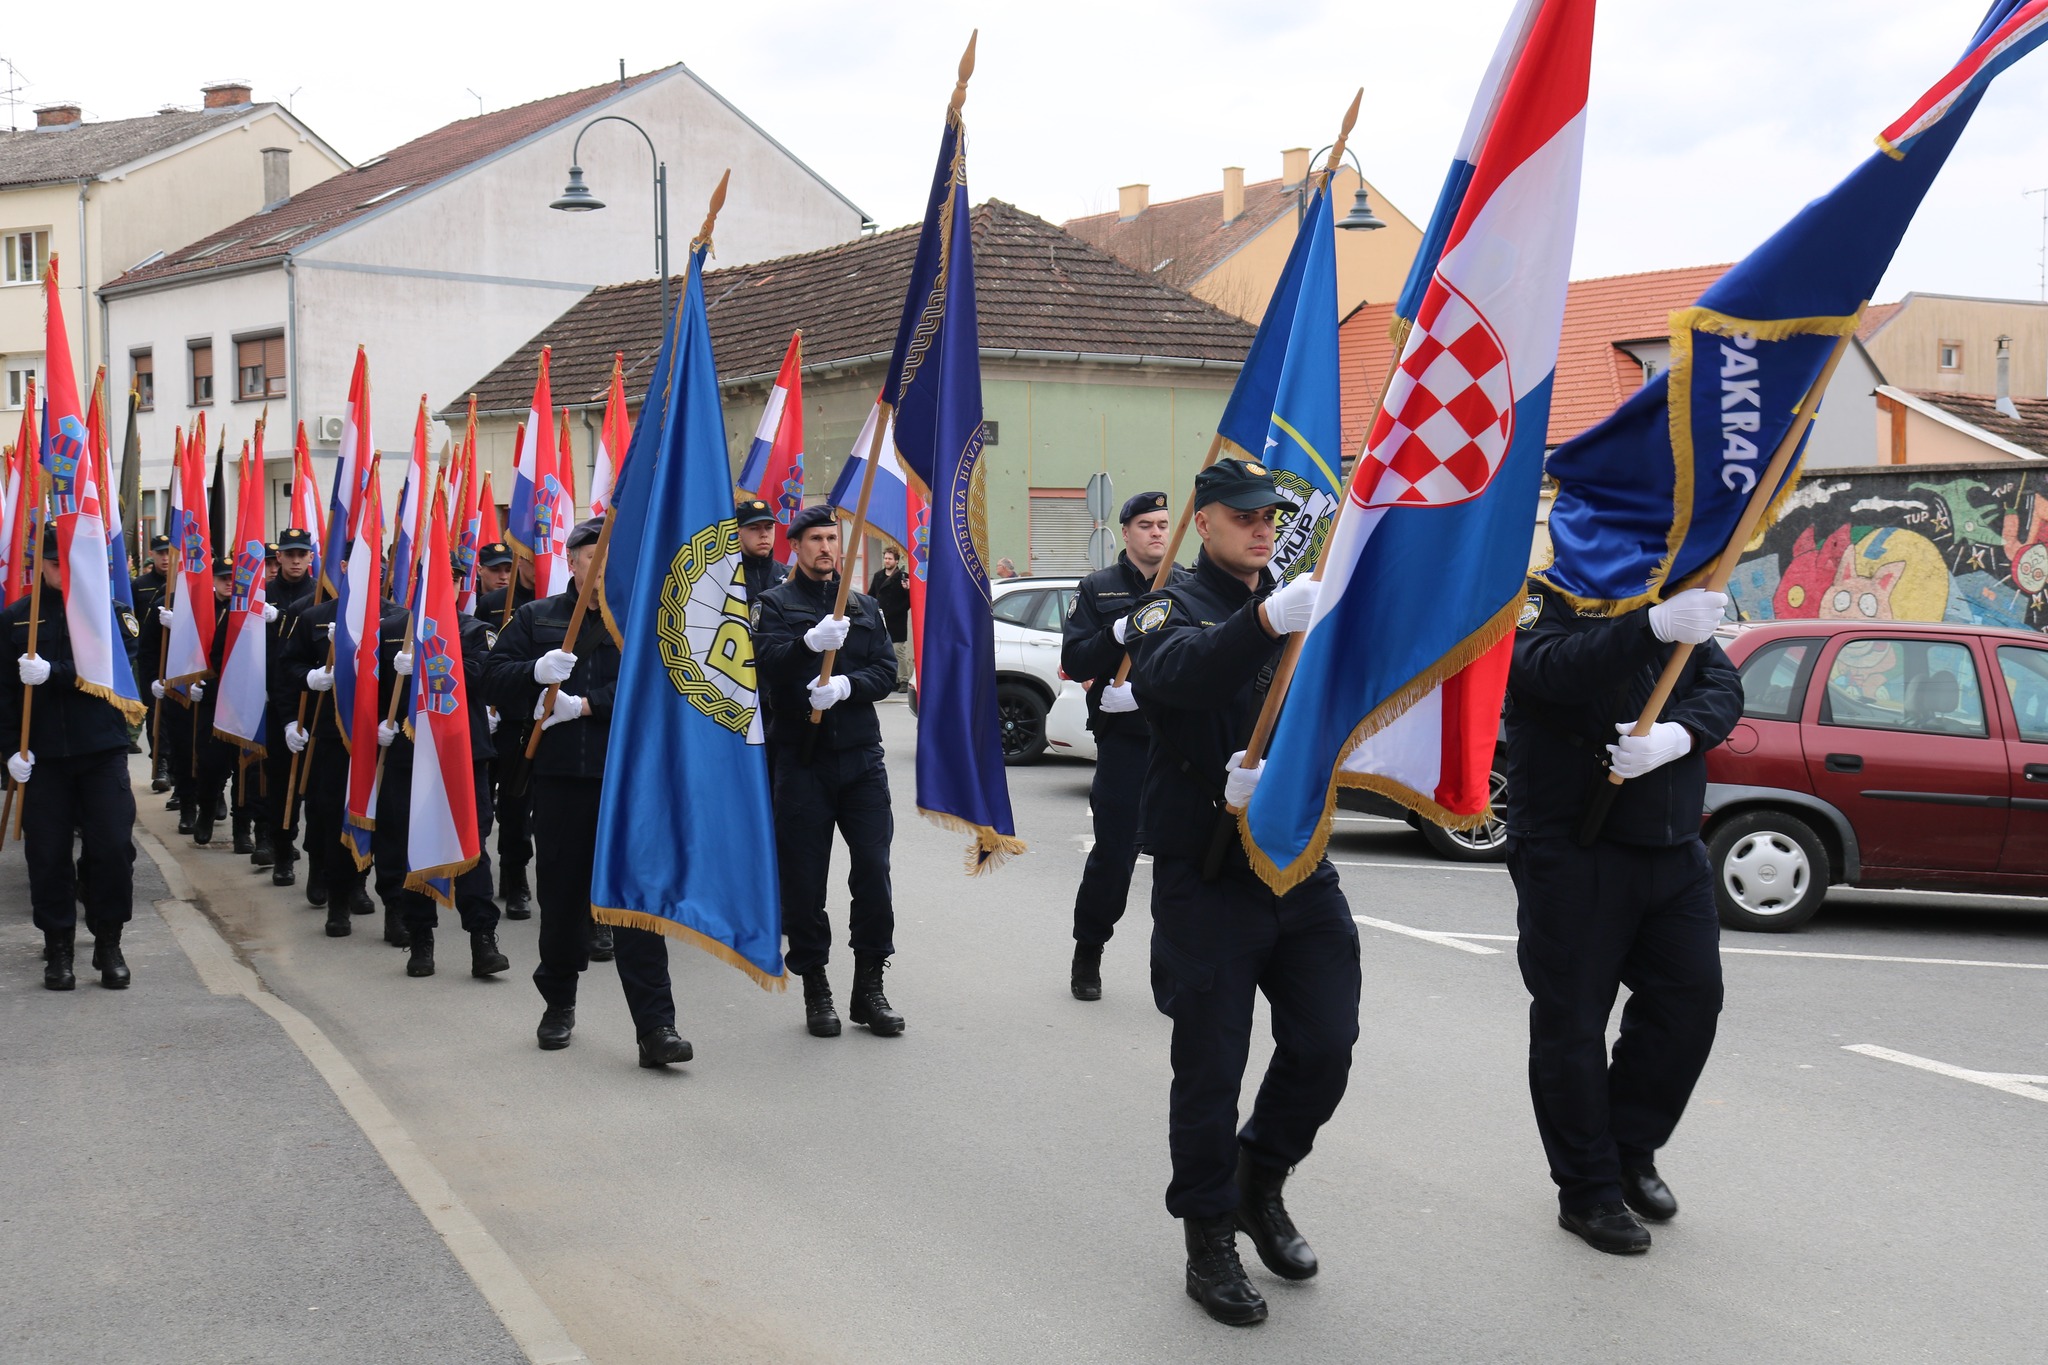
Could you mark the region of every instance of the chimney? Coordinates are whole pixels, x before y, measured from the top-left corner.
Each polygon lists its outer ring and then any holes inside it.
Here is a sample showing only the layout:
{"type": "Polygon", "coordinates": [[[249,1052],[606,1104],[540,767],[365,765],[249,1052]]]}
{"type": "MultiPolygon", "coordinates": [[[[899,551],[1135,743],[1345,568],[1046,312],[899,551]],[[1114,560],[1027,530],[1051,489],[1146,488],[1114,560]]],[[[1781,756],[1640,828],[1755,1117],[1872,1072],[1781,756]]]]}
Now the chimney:
{"type": "Polygon", "coordinates": [[[1226,167],[1223,171],[1222,217],[1225,224],[1233,222],[1244,212],[1244,170],[1240,167],[1226,167]]]}
{"type": "Polygon", "coordinates": [[[35,112],[37,128],[46,128],[76,125],[81,122],[81,105],[64,103],[35,108],[35,112]]]}
{"type": "Polygon", "coordinates": [[[202,86],[203,107],[208,110],[235,107],[251,103],[252,87],[245,81],[228,81],[202,86]]]}
{"type": "Polygon", "coordinates": [[[2020,414],[2010,394],[2010,336],[2001,335],[1997,340],[1998,346],[1996,357],[1996,410],[2007,417],[2017,419],[2020,414]]]}
{"type": "Polygon", "coordinates": [[[289,160],[290,152],[288,148],[271,147],[262,149],[263,169],[263,191],[264,211],[269,211],[290,198],[289,179],[289,160]]]}
{"type": "Polygon", "coordinates": [[[1287,186],[1295,186],[1300,184],[1308,177],[1311,152],[1307,147],[1293,148],[1282,151],[1283,164],[1282,183],[1287,186]]]}
{"type": "Polygon", "coordinates": [[[1133,184],[1119,188],[1119,220],[1128,220],[1137,217],[1147,208],[1149,199],[1149,184],[1133,184]]]}

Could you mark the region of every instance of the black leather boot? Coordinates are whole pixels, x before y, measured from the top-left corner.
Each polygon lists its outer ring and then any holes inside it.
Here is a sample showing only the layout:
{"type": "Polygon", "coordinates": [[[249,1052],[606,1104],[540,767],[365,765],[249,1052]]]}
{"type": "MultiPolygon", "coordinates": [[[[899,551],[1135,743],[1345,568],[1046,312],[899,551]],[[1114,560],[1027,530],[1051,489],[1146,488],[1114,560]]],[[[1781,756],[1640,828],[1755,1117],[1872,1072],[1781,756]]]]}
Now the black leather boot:
{"type": "Polygon", "coordinates": [[[569,1047],[575,1022],[575,1006],[551,1007],[545,1010],[536,1031],[538,1046],[543,1050],[559,1050],[569,1047]]]}
{"type": "Polygon", "coordinates": [[[173,789],[171,794],[166,801],[164,809],[168,811],[177,811],[184,808],[184,801],[173,789]]]}
{"type": "Polygon", "coordinates": [[[214,818],[216,822],[230,818],[226,797],[224,793],[214,801],[214,818]]]}
{"type": "Polygon", "coordinates": [[[838,1037],[842,1030],[841,1020],[836,1010],[826,970],[821,967],[802,974],[807,1030],[815,1037],[838,1037]]]}
{"type": "Polygon", "coordinates": [[[681,1038],[674,1027],[664,1026],[649,1030],[638,1037],[639,1065],[644,1068],[653,1069],[676,1063],[686,1063],[693,1059],[693,1049],[690,1042],[681,1038]]]}
{"type": "Polygon", "coordinates": [[[177,824],[177,833],[184,835],[189,835],[193,833],[194,825],[194,818],[192,810],[181,804],[173,807],[179,811],[179,816],[177,824]]]}
{"type": "MultiPolygon", "coordinates": [[[[407,929],[410,953],[405,971],[409,977],[427,977],[435,974],[434,951],[434,934],[431,928],[420,927],[407,929]]],[[[390,912],[387,911],[387,926],[390,922],[390,912]]]]}
{"type": "Polygon", "coordinates": [[[1100,973],[1103,945],[1076,942],[1070,974],[1070,989],[1075,999],[1085,1001],[1100,1000],[1102,992],[1100,973]]]}
{"type": "Polygon", "coordinates": [[[233,852],[239,855],[252,855],[255,848],[251,830],[251,821],[249,816],[238,812],[232,818],[233,852]]]}
{"type": "MultiPolygon", "coordinates": [[[[297,859],[290,855],[289,845],[279,849],[274,846],[274,852],[283,852],[285,856],[275,858],[271,872],[272,885],[279,887],[290,887],[296,883],[295,864],[297,859]]],[[[322,900],[326,899],[323,892],[322,900]]]]}
{"type": "MultiPolygon", "coordinates": [[[[196,845],[205,845],[209,843],[213,835],[216,818],[210,811],[202,809],[192,816],[190,823],[190,833],[196,845]]],[[[185,823],[181,814],[181,825],[185,823]]]]}
{"type": "Polygon", "coordinates": [[[367,916],[375,913],[376,908],[364,886],[359,883],[351,889],[343,899],[350,912],[357,916],[367,916]]]}
{"type": "Polygon", "coordinates": [[[45,961],[44,985],[48,990],[69,991],[75,989],[75,976],[73,967],[75,943],[75,929],[45,931],[45,961]]]}
{"type": "Polygon", "coordinates": [[[352,918],[346,898],[334,898],[327,907],[325,934],[330,937],[344,937],[352,935],[352,918]]]}
{"type": "Polygon", "coordinates": [[[1294,1225],[1283,1202],[1282,1189],[1289,1172],[1256,1164],[1249,1153],[1241,1148],[1237,1181],[1240,1196],[1235,1225],[1251,1237],[1257,1252],[1266,1269],[1285,1279],[1301,1280],[1313,1277],[1318,1271],[1317,1258],[1294,1225]]]}
{"type": "Polygon", "coordinates": [[[305,896],[309,904],[315,907],[323,907],[328,903],[329,893],[329,886],[323,865],[309,857],[310,866],[305,891],[305,896]]]}
{"type": "Polygon", "coordinates": [[[523,920],[531,917],[530,890],[525,868],[501,868],[499,893],[503,906],[506,919],[523,920]]]}
{"type": "Polygon", "coordinates": [[[1597,1250],[1616,1255],[1642,1254],[1650,1249],[1652,1238],[1648,1230],[1623,1202],[1604,1202],[1582,1209],[1560,1211],[1558,1225],[1577,1235],[1597,1250]]]}
{"type": "Polygon", "coordinates": [[[100,972],[103,987],[116,990],[127,989],[131,983],[131,974],[121,949],[122,926],[116,924],[97,929],[94,934],[93,968],[100,972]]]}
{"type": "Polygon", "coordinates": [[[874,1036],[890,1037],[902,1034],[907,1022],[889,1003],[883,989],[883,972],[889,960],[876,954],[856,953],[855,977],[850,995],[849,1017],[853,1023],[867,1025],[874,1036]]]}
{"type": "Polygon", "coordinates": [[[1186,1292],[1215,1320],[1233,1326],[1253,1325],[1267,1319],[1267,1305],[1245,1273],[1236,1248],[1236,1220],[1231,1214],[1208,1218],[1183,1219],[1187,1253],[1186,1292]]]}
{"type": "Polygon", "coordinates": [[[615,952],[613,929],[611,925],[593,922],[587,938],[589,959],[594,962],[608,962],[614,960],[615,952]]]}
{"type": "Polygon", "coordinates": [[[499,949],[494,931],[471,931],[470,936],[472,961],[471,974],[477,978],[485,978],[509,970],[509,958],[499,949]]]}
{"type": "Polygon", "coordinates": [[[267,823],[259,822],[253,832],[254,843],[250,855],[252,865],[259,868],[272,866],[276,862],[272,832],[267,823]]]}
{"type": "Polygon", "coordinates": [[[152,766],[151,792],[162,793],[169,791],[171,787],[166,765],[160,760],[152,766]]]}
{"type": "MultiPolygon", "coordinates": [[[[411,934],[403,918],[394,908],[387,906],[384,910],[382,935],[385,942],[395,947],[405,948],[411,945],[411,934]]],[[[429,960],[431,960],[431,946],[429,946],[429,960]]]]}

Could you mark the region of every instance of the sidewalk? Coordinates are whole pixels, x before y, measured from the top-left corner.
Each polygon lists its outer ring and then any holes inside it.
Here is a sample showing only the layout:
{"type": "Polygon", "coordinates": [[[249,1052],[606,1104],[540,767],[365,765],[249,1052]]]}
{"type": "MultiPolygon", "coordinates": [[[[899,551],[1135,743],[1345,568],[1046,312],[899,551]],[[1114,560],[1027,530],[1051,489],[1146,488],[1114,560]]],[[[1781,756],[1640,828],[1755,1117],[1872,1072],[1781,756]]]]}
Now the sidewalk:
{"type": "Polygon", "coordinates": [[[280,1024],[241,995],[211,993],[156,906],[172,895],[153,860],[137,850],[134,920],[122,940],[135,983],[123,993],[103,989],[89,967],[90,937],[80,927],[76,992],[52,993],[41,987],[41,937],[29,921],[26,871],[18,843],[0,853],[0,1152],[0,1358],[23,1365],[113,1362],[464,1363],[527,1359],[370,1141],[280,1024]]]}

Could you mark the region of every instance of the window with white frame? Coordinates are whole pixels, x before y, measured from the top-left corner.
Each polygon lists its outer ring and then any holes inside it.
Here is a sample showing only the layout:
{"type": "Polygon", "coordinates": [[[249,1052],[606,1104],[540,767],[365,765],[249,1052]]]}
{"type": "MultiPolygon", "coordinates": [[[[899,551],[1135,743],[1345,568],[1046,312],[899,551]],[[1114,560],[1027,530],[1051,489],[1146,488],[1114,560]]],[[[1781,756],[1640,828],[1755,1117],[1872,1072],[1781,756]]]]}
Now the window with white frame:
{"type": "Polygon", "coordinates": [[[8,230],[0,247],[0,255],[4,255],[4,273],[0,273],[0,280],[8,285],[40,283],[47,267],[49,230],[45,228],[8,230]]]}
{"type": "Polygon", "coordinates": [[[22,408],[32,385],[39,377],[39,363],[28,364],[14,363],[8,366],[6,372],[6,408],[15,410],[22,408]]]}

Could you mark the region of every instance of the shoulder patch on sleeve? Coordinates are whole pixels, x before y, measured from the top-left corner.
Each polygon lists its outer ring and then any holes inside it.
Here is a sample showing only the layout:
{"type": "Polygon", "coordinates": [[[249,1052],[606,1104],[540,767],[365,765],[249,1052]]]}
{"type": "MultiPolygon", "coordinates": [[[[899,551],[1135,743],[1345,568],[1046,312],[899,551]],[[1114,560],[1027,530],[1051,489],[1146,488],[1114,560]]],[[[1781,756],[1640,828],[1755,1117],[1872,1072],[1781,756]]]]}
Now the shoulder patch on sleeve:
{"type": "Polygon", "coordinates": [[[1531,594],[1524,600],[1517,619],[1517,629],[1527,630],[1533,627],[1540,620],[1544,602],[1539,594],[1531,594]]]}
{"type": "Polygon", "coordinates": [[[1170,599],[1160,599],[1141,606],[1132,616],[1132,629],[1139,633],[1149,633],[1163,625],[1170,615],[1172,604],[1170,599]]]}
{"type": "Polygon", "coordinates": [[[759,631],[763,618],[763,602],[757,597],[749,606],[750,628],[754,631],[759,631]]]}
{"type": "Polygon", "coordinates": [[[484,632],[487,651],[495,649],[499,636],[497,631],[491,629],[486,627],[484,632]]]}
{"type": "Polygon", "coordinates": [[[128,636],[132,639],[139,636],[139,624],[133,612],[124,611],[121,618],[123,626],[128,636]]]}

